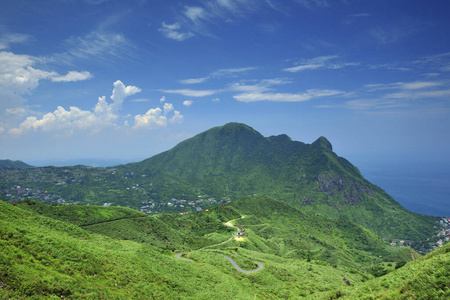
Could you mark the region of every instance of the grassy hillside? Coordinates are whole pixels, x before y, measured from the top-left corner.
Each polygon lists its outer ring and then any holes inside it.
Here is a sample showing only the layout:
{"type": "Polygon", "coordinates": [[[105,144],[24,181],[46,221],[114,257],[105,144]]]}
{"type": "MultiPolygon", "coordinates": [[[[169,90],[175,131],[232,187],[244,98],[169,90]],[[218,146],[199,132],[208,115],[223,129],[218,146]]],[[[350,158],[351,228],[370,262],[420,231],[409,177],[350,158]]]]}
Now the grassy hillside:
{"type": "Polygon", "coordinates": [[[16,206],[0,201],[0,298],[69,299],[203,299],[207,298],[222,299],[312,299],[345,297],[350,300],[384,296],[388,299],[396,298],[437,299],[448,296],[449,246],[394,270],[395,263],[412,256],[413,252],[403,252],[407,249],[389,247],[369,231],[347,221],[331,221],[319,216],[308,216],[283,203],[263,197],[252,199],[241,199],[226,207],[219,207],[211,211],[177,217],[164,215],[158,217],[138,216],[128,209],[86,206],[81,209],[86,212],[76,221],[68,211],[77,212],[81,206],[64,206],[65,213],[58,214],[59,207],[22,204],[16,206]],[[250,270],[256,268],[254,260],[264,264],[264,269],[252,274],[241,274],[219,253],[231,257],[244,269],[250,270]],[[237,226],[244,228],[248,236],[211,247],[203,247],[226,240],[237,226]],[[392,266],[387,275],[373,279],[372,264],[392,266]],[[166,247],[165,239],[192,261],[175,258],[172,251],[166,247]],[[350,280],[351,286],[344,284],[343,276],[350,280]],[[229,221],[236,226],[232,228],[222,223],[229,221]],[[380,254],[392,256],[387,258],[375,257],[380,254]],[[306,251],[306,257],[302,257],[301,249],[306,251]]]}
{"type": "Polygon", "coordinates": [[[191,256],[195,263],[182,260],[166,254],[161,254],[158,249],[147,244],[110,238],[102,235],[91,233],[77,226],[43,216],[0,201],[0,298],[23,298],[46,299],[52,298],[85,299],[202,299],[212,297],[216,299],[275,299],[314,294],[319,291],[331,291],[341,285],[340,278],[345,275],[358,282],[364,279],[362,275],[349,273],[346,268],[326,266],[303,260],[287,259],[242,249],[239,263],[245,266],[245,261],[257,259],[265,263],[265,268],[258,273],[244,274],[237,272],[225,259],[221,259],[219,253],[233,255],[226,251],[210,250],[197,251],[191,256]]]}
{"type": "Polygon", "coordinates": [[[328,299],[421,299],[425,300],[434,299],[450,299],[450,244],[449,244],[421,258],[407,264],[403,267],[382,277],[371,280],[362,284],[357,284],[340,289],[324,297],[328,299]]]}

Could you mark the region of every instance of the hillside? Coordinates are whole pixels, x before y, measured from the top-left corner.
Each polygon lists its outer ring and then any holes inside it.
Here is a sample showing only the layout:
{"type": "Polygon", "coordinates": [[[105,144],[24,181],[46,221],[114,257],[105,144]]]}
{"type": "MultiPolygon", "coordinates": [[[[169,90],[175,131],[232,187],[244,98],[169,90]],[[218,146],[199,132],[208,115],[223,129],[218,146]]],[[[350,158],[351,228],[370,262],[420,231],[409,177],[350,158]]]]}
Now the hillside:
{"type": "Polygon", "coordinates": [[[206,298],[223,299],[237,298],[242,299],[329,299],[343,296],[351,299],[385,295],[406,296],[418,299],[437,299],[448,294],[449,247],[442,248],[395,271],[392,266],[387,275],[377,278],[372,277],[373,270],[398,263],[412,257],[405,247],[390,247],[370,232],[346,221],[331,221],[319,216],[308,216],[281,202],[264,197],[240,199],[227,206],[190,215],[153,217],[130,214],[131,210],[93,206],[51,206],[27,201],[16,206],[0,201],[0,298],[20,299],[24,298],[47,299],[54,297],[69,299],[127,298],[142,299],[202,299],[206,298]],[[251,274],[244,274],[238,271],[221,255],[227,255],[246,270],[255,269],[255,260],[264,266],[261,270],[251,274]],[[229,240],[228,236],[241,226],[248,235],[229,240]],[[179,251],[192,261],[186,261],[173,256],[179,251]],[[342,280],[343,276],[351,281],[350,288],[342,280]],[[211,246],[201,246],[200,239],[211,246]],[[414,280],[418,275],[421,279],[420,283],[414,280]],[[390,253],[391,257],[378,257],[390,253]],[[147,235],[152,239],[141,239],[147,235]]]}
{"type": "Polygon", "coordinates": [[[137,177],[144,175],[153,179],[164,178],[176,190],[174,186],[183,191],[195,190],[199,194],[203,193],[217,197],[233,197],[253,195],[268,195],[286,202],[307,213],[318,213],[336,219],[346,219],[358,223],[385,238],[400,238],[414,240],[425,239],[434,233],[433,226],[437,224],[436,218],[409,212],[381,189],[364,179],[357,168],[345,159],[336,155],[332,150],[332,145],[325,137],[321,137],[311,144],[293,141],[286,135],[265,137],[247,125],[236,123],[229,123],[224,126],[213,128],[181,143],[170,150],[138,163],[122,166],[124,170],[135,173],[137,177]]]}
{"type": "Polygon", "coordinates": [[[27,164],[22,161],[18,160],[14,161],[7,159],[9,160],[0,160],[0,169],[9,168],[14,169],[31,168],[32,166],[27,164]]]}

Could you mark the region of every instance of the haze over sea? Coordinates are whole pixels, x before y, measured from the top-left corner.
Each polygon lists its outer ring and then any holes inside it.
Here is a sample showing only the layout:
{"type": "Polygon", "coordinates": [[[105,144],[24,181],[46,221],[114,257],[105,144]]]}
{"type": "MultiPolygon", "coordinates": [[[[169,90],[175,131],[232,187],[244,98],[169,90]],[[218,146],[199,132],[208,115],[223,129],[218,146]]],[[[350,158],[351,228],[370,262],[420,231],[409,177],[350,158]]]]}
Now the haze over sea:
{"type": "Polygon", "coordinates": [[[441,216],[450,217],[450,162],[438,159],[426,162],[414,160],[392,159],[388,159],[379,157],[370,159],[353,159],[352,163],[358,167],[364,177],[372,183],[377,185],[383,189],[404,207],[413,212],[435,216],[441,216]]]}

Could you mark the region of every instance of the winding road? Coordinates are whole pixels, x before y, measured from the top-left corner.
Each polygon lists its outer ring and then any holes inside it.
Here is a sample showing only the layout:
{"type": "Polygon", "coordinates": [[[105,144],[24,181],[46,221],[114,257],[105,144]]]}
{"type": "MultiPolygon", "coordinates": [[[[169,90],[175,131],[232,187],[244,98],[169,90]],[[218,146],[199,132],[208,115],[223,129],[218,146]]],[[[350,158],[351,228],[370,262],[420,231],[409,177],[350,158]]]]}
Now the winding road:
{"type": "Polygon", "coordinates": [[[192,262],[195,262],[193,260],[186,258],[181,257],[182,253],[178,253],[180,254],[173,255],[177,258],[178,258],[192,262]]]}
{"type": "MultiPolygon", "coordinates": [[[[259,262],[254,261],[252,261],[258,265],[258,268],[254,270],[245,270],[240,267],[233,259],[225,255],[219,254],[221,256],[225,258],[232,264],[234,268],[240,272],[247,274],[254,273],[261,270],[263,267],[264,269],[264,264],[259,262]]],[[[207,248],[212,247],[226,243],[230,241],[234,238],[235,238],[235,234],[231,238],[221,243],[209,246],[199,249],[200,250],[206,249],[207,248]]],[[[194,262],[193,260],[186,258],[181,257],[182,253],[177,253],[179,254],[173,255],[177,258],[178,258],[192,262],[194,262]]],[[[232,220],[224,224],[231,227],[235,227],[230,223],[235,220],[232,220]]],[[[243,216],[240,218],[244,218],[243,216]]],[[[236,252],[235,255],[237,255],[236,252]]]]}
{"type": "Polygon", "coordinates": [[[232,264],[234,268],[240,272],[247,274],[252,273],[254,273],[264,268],[264,264],[259,262],[254,261],[252,261],[258,265],[258,268],[254,270],[245,270],[243,269],[239,266],[237,264],[233,259],[227,256],[220,254],[219,255],[225,258],[232,264]]]}

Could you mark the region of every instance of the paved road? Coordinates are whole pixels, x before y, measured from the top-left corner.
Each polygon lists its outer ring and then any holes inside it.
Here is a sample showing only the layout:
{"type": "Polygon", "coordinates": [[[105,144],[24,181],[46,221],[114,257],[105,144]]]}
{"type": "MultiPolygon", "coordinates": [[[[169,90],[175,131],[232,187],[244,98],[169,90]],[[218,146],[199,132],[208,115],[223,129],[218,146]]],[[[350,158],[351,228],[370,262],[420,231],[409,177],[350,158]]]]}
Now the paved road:
{"type": "Polygon", "coordinates": [[[178,258],[192,262],[195,262],[193,260],[186,258],[181,257],[182,253],[178,253],[180,254],[173,255],[177,258],[178,258]]]}
{"type": "Polygon", "coordinates": [[[246,274],[253,273],[254,273],[260,270],[264,267],[264,264],[259,262],[254,261],[258,266],[258,268],[254,270],[245,270],[238,266],[234,260],[227,256],[220,254],[218,255],[220,255],[227,259],[233,266],[235,268],[239,271],[246,274]]]}

